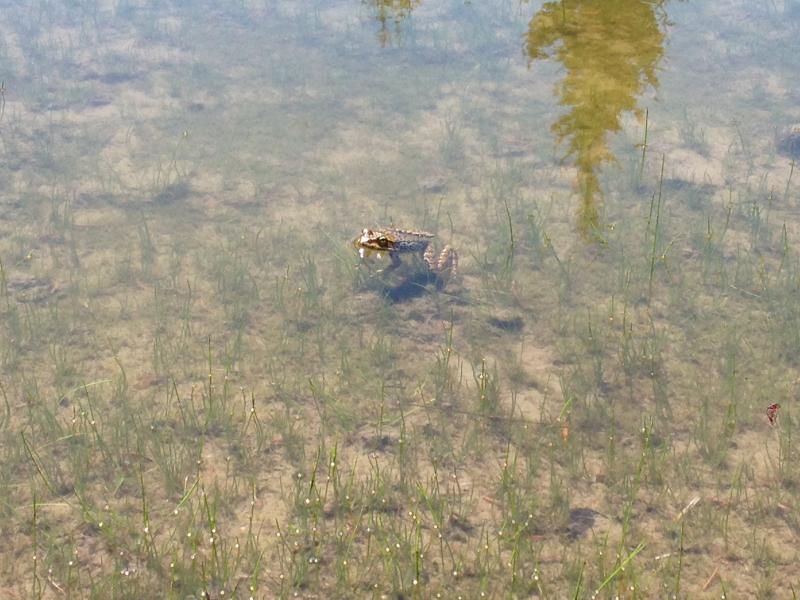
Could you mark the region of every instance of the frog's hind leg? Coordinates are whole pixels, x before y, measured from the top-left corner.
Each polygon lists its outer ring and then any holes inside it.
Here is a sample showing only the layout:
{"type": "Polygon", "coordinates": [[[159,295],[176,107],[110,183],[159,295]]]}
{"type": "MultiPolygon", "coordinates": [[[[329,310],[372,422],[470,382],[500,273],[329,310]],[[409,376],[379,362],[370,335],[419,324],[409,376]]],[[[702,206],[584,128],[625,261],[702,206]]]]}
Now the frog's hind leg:
{"type": "Polygon", "coordinates": [[[423,259],[426,264],[431,271],[438,274],[438,262],[435,257],[434,251],[432,246],[428,245],[425,249],[423,255],[423,259]]]}
{"type": "Polygon", "coordinates": [[[455,249],[449,245],[446,245],[440,254],[438,262],[439,269],[441,273],[445,273],[446,278],[453,279],[457,277],[458,273],[458,255],[455,249]]]}
{"type": "Polygon", "coordinates": [[[436,275],[444,280],[451,280],[457,276],[458,264],[458,256],[456,250],[447,244],[440,253],[438,259],[434,259],[434,251],[429,247],[425,253],[425,259],[431,269],[436,275]]]}

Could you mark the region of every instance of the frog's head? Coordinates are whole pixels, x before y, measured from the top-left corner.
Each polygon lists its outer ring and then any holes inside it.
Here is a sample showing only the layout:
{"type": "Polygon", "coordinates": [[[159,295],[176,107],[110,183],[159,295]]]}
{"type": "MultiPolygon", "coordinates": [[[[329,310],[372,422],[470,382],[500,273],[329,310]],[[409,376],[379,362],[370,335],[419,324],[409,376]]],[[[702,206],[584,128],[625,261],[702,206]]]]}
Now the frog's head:
{"type": "Polygon", "coordinates": [[[384,232],[380,231],[375,231],[365,228],[362,232],[361,236],[355,240],[355,244],[358,248],[379,251],[388,252],[392,250],[396,241],[384,232]]]}

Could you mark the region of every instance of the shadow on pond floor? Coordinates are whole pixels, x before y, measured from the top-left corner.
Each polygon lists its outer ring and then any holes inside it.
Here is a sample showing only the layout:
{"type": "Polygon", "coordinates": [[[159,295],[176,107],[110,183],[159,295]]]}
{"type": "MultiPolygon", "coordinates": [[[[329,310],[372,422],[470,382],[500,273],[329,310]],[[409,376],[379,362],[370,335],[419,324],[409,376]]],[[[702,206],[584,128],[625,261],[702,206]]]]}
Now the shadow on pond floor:
{"type": "Polygon", "coordinates": [[[380,290],[381,294],[393,303],[403,303],[415,299],[424,295],[428,290],[428,286],[433,284],[437,290],[442,290],[445,283],[443,279],[432,273],[419,272],[405,279],[394,285],[384,285],[380,290]]]}

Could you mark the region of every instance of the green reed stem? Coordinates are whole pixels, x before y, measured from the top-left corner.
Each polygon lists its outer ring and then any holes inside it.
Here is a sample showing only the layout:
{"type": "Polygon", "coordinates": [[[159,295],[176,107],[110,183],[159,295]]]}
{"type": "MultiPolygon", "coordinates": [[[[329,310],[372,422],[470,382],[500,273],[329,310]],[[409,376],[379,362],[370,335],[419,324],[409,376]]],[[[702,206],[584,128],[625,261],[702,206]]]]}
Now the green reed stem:
{"type": "Polygon", "coordinates": [[[24,446],[29,457],[35,466],[40,477],[47,488],[53,495],[57,495],[45,473],[38,457],[33,449],[29,444],[25,436],[24,432],[20,432],[24,446]]]}
{"type": "Polygon", "coordinates": [[[679,554],[678,571],[676,577],[676,584],[674,593],[675,597],[680,597],[680,586],[684,554],[684,532],[685,522],[683,519],[681,523],[681,528],[679,542],[679,554]]]}
{"type": "Polygon", "coordinates": [[[600,585],[595,592],[595,596],[607,586],[607,585],[611,583],[616,576],[626,568],[626,567],[645,546],[645,542],[641,542],[617,567],[600,585]]]}
{"type": "Polygon", "coordinates": [[[642,178],[646,155],[648,134],[649,114],[649,108],[646,108],[645,119],[644,136],[643,141],[641,145],[642,149],[642,155],[640,163],[639,174],[639,181],[642,178]]]}
{"type": "MultiPolygon", "coordinates": [[[[661,208],[662,206],[662,198],[663,180],[665,160],[665,156],[663,154],[662,157],[658,191],[657,195],[655,224],[653,234],[651,257],[648,288],[648,298],[652,299],[652,288],[656,257],[659,229],[661,208]]],[[[652,212],[652,205],[651,207],[651,214],[652,212]]]]}
{"type": "Polygon", "coordinates": [[[513,267],[513,263],[515,247],[515,241],[513,229],[512,220],[508,203],[505,197],[503,197],[503,202],[507,219],[509,234],[509,243],[508,254],[506,260],[506,271],[509,276],[513,267]]]}
{"type": "Polygon", "coordinates": [[[33,553],[32,593],[33,598],[42,598],[42,586],[38,575],[37,568],[39,559],[38,552],[38,535],[37,518],[38,514],[37,509],[38,504],[36,491],[34,490],[32,503],[32,531],[33,553]]]}
{"type": "Polygon", "coordinates": [[[783,198],[785,203],[786,199],[787,201],[791,181],[795,166],[795,160],[792,160],[790,166],[790,172],[786,184],[783,198]]]}
{"type": "Polygon", "coordinates": [[[580,598],[581,588],[582,590],[583,577],[585,566],[585,561],[581,566],[578,576],[578,580],[576,586],[574,595],[572,600],[577,600],[580,598]]]}

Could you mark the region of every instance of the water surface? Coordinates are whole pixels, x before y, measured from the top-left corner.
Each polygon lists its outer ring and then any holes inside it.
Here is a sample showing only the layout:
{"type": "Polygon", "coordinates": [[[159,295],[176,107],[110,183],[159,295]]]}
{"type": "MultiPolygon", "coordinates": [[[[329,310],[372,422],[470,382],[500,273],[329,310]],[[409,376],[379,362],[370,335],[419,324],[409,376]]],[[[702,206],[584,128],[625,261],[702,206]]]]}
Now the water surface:
{"type": "Polygon", "coordinates": [[[789,597],[797,588],[798,458],[793,435],[800,330],[797,173],[784,136],[800,119],[798,2],[518,1],[336,0],[325,2],[55,2],[0,4],[0,454],[1,592],[34,597],[420,597],[789,597]],[[351,243],[364,227],[428,230],[459,251],[459,277],[439,282],[417,258],[385,273],[386,257],[361,260],[351,243]],[[766,407],[780,404],[772,424],[766,407]]]}

